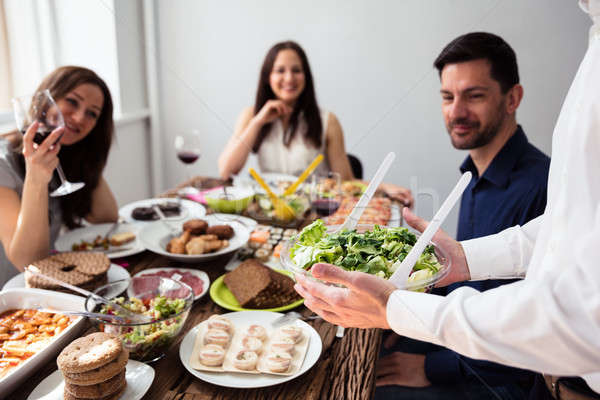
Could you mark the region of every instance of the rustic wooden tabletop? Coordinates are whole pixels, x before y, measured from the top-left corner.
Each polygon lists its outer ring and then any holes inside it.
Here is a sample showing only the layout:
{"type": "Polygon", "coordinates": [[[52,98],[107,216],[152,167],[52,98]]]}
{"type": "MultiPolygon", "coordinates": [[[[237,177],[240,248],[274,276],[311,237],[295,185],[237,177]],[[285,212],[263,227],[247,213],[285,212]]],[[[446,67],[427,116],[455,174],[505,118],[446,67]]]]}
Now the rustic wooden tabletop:
{"type": "MultiPolygon", "coordinates": [[[[214,303],[208,294],[194,303],[181,335],[166,352],[166,356],[152,365],[156,372],[154,380],[144,399],[194,400],[215,399],[349,399],[371,399],[375,388],[375,370],[381,339],[381,331],[377,329],[364,330],[358,329],[346,329],[344,336],[340,339],[335,336],[337,327],[323,320],[312,320],[307,322],[320,334],[323,346],[321,356],[315,365],[304,374],[290,381],[274,386],[256,389],[238,389],[221,387],[199,380],[188,372],[181,363],[179,356],[179,346],[182,339],[188,331],[212,314],[221,314],[229,311],[214,303]]],[[[197,268],[206,272],[212,282],[225,273],[224,267],[230,259],[226,256],[217,260],[199,264],[185,264],[176,262],[150,252],[147,251],[118,261],[126,261],[128,271],[133,275],[145,269],[163,267],[197,268]]],[[[10,395],[10,399],[25,399],[41,381],[57,369],[56,362],[53,360],[41,368],[14,392],[10,395]]],[[[215,179],[208,181],[196,177],[192,185],[201,188],[212,187],[223,183],[215,179]]],[[[307,315],[312,313],[306,307],[301,306],[296,310],[307,315]]],[[[96,330],[90,322],[81,335],[96,330]]],[[[187,182],[179,187],[191,184],[187,182]]]]}
{"type": "MultiPolygon", "coordinates": [[[[319,361],[305,374],[285,383],[270,387],[255,389],[235,389],[221,387],[204,382],[191,375],[183,366],[179,357],[179,344],[185,333],[212,314],[229,312],[212,302],[208,294],[194,304],[179,339],[169,347],[164,358],[152,364],[156,372],[154,381],[144,399],[292,399],[370,399],[374,389],[375,369],[381,338],[380,330],[347,329],[343,338],[335,338],[336,326],[322,320],[308,321],[319,334],[324,345],[319,361]]],[[[160,267],[190,267],[190,265],[178,263],[147,251],[124,259],[129,265],[127,269],[132,275],[145,269],[160,267]]],[[[33,389],[46,377],[58,368],[53,360],[32,375],[17,391],[9,396],[13,399],[26,399],[33,389]]],[[[194,266],[208,273],[211,282],[223,274],[227,258],[194,266]]],[[[302,305],[298,310],[307,315],[312,312],[302,305]]],[[[94,331],[94,327],[89,324],[82,334],[94,331]]]]}

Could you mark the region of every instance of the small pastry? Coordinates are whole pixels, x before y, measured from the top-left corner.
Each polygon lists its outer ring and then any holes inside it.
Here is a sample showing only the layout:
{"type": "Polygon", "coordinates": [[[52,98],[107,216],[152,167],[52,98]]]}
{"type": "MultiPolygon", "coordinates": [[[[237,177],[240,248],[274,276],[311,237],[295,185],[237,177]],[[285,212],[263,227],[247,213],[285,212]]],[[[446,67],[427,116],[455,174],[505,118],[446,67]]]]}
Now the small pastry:
{"type": "Polygon", "coordinates": [[[209,366],[218,366],[222,365],[224,360],[225,354],[225,350],[221,346],[213,344],[208,344],[201,349],[199,353],[200,362],[204,365],[209,366]]]}
{"type": "Polygon", "coordinates": [[[294,343],[298,343],[298,342],[301,338],[302,333],[302,329],[296,326],[292,325],[288,325],[280,328],[279,331],[281,337],[287,337],[291,338],[294,342],[294,343]]]}
{"type": "Polygon", "coordinates": [[[272,372],[281,373],[286,372],[289,368],[291,364],[292,356],[288,353],[273,353],[266,357],[266,365],[268,369],[272,372]]]}
{"type": "Polygon", "coordinates": [[[274,245],[271,243],[268,242],[264,244],[259,248],[261,249],[268,250],[266,251],[271,251],[273,249],[274,245]]]}
{"type": "Polygon", "coordinates": [[[222,348],[226,348],[229,342],[230,337],[228,332],[220,329],[209,329],[204,336],[204,344],[208,345],[209,344],[213,344],[221,346],[222,348]]]}
{"type": "Polygon", "coordinates": [[[247,330],[246,332],[247,336],[254,337],[262,341],[266,339],[267,335],[266,331],[264,327],[260,325],[250,325],[247,330]]]}
{"type": "Polygon", "coordinates": [[[282,337],[272,341],[270,346],[270,350],[275,353],[285,352],[286,353],[292,354],[295,345],[295,341],[289,337],[282,337]]]}
{"type": "Polygon", "coordinates": [[[258,356],[255,352],[242,350],[236,356],[233,361],[233,365],[238,369],[247,371],[255,369],[258,360],[258,356]]]}
{"type": "Polygon", "coordinates": [[[251,336],[247,336],[242,339],[242,349],[246,351],[251,351],[257,353],[255,354],[259,354],[262,352],[262,348],[263,344],[262,341],[255,337],[251,336]]]}
{"type": "Polygon", "coordinates": [[[216,315],[211,315],[207,321],[208,321],[208,328],[211,329],[218,329],[223,330],[227,332],[230,332],[232,327],[231,321],[227,318],[220,315],[214,314],[216,315]]]}
{"type": "Polygon", "coordinates": [[[271,255],[271,253],[270,251],[263,248],[258,248],[255,253],[255,257],[261,261],[266,262],[268,261],[271,255]]]}

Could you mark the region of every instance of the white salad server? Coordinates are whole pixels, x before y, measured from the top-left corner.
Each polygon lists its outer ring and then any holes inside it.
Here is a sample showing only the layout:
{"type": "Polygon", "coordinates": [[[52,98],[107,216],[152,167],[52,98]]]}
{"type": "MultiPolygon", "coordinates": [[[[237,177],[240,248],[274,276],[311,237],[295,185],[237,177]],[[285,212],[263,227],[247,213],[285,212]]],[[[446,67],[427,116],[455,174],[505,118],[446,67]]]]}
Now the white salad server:
{"type": "Polygon", "coordinates": [[[445,219],[468,185],[471,180],[472,176],[471,172],[467,171],[461,177],[454,188],[450,193],[417,241],[400,265],[392,275],[389,280],[398,288],[405,288],[408,277],[416,262],[427,245],[438,230],[445,219]]]}
{"type": "Polygon", "coordinates": [[[354,229],[366,207],[385,176],[395,158],[395,152],[390,152],[386,156],[371,180],[367,188],[354,207],[351,212],[342,225],[336,231],[340,231],[345,229],[350,230],[354,229]]]}

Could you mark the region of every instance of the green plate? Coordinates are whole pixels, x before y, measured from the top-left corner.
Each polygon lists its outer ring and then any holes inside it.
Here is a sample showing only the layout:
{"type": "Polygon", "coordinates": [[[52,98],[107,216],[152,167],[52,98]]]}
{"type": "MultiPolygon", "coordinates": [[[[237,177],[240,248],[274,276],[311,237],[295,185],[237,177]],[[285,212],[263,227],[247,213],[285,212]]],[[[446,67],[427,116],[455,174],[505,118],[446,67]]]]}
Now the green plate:
{"type": "MultiPolygon", "coordinates": [[[[213,282],[210,288],[210,296],[215,303],[226,309],[234,311],[253,311],[257,309],[249,309],[241,307],[240,305],[223,281],[225,275],[222,275],[213,282]]],[[[280,307],[265,309],[259,309],[262,311],[270,311],[277,312],[289,310],[299,306],[304,303],[304,298],[280,307]]],[[[275,271],[291,276],[291,273],[285,270],[275,269],[275,271]]]]}

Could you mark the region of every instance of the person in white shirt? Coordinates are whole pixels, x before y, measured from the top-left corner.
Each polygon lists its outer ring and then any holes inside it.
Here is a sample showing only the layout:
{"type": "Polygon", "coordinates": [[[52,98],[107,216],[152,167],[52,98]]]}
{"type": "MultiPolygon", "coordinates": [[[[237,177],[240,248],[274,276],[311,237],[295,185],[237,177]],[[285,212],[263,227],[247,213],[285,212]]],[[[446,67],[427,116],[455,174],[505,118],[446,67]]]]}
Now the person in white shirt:
{"type": "MultiPolygon", "coordinates": [[[[515,226],[495,235],[458,243],[440,230],[433,240],[452,257],[453,269],[440,285],[469,280],[524,277],[523,280],[481,293],[469,287],[459,288],[446,297],[400,290],[385,280],[359,272],[350,272],[325,264],[316,264],[311,271],[317,279],[344,284],[346,288],[327,286],[298,275],[296,289],[305,299],[305,305],[332,323],[347,327],[372,328],[391,328],[398,334],[444,346],[467,356],[540,372],[549,375],[582,377],[593,391],[600,393],[600,268],[597,257],[600,246],[600,64],[600,0],[579,1],[596,22],[590,32],[590,43],[561,110],[553,136],[553,152],[549,175],[547,207],[544,214],[523,226],[515,226]]],[[[427,223],[406,210],[404,216],[410,225],[422,232],[427,223]]]]}

